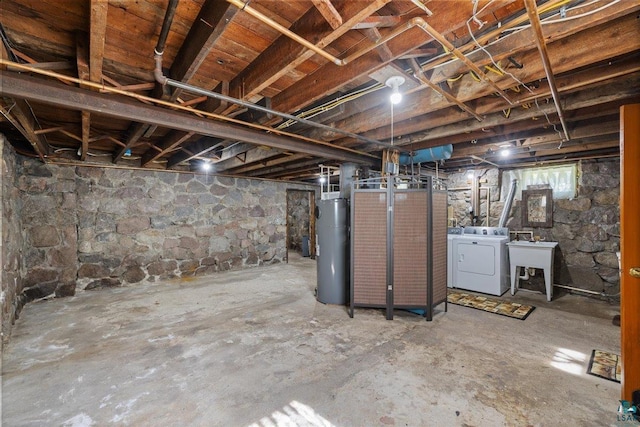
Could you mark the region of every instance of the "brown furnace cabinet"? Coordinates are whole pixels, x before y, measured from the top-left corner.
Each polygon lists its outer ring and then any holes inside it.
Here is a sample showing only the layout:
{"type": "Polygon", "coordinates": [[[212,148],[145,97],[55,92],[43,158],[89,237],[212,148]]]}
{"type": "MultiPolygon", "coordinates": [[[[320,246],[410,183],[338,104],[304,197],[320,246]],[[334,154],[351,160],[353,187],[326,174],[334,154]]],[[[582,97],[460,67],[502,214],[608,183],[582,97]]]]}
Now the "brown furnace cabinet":
{"type": "Polygon", "coordinates": [[[405,177],[390,176],[353,182],[351,196],[351,260],[350,305],[349,315],[353,317],[355,307],[385,308],[387,320],[393,319],[393,309],[423,310],[427,321],[432,321],[434,307],[444,302],[447,311],[447,194],[445,186],[437,185],[432,177],[423,177],[418,181],[405,177]]]}

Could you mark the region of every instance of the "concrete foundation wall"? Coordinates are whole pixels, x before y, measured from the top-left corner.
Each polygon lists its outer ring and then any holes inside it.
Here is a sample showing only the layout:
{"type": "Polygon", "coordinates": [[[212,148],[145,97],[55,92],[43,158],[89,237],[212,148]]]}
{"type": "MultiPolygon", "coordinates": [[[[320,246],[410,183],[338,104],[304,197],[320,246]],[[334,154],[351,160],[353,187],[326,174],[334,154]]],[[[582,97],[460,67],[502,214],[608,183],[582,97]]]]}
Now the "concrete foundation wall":
{"type": "Polygon", "coordinates": [[[197,174],[86,167],[55,166],[14,154],[9,144],[5,144],[5,150],[11,153],[3,162],[3,207],[3,260],[11,259],[11,271],[3,270],[3,321],[11,318],[11,309],[7,309],[17,297],[27,301],[52,295],[60,297],[74,294],[79,291],[173,278],[208,274],[222,271],[282,262],[286,255],[286,189],[314,190],[313,186],[197,174]],[[18,276],[19,288],[13,285],[13,276],[18,276]]]}
{"type": "MultiPolygon", "coordinates": [[[[521,230],[529,231],[549,241],[559,242],[555,255],[554,266],[555,283],[603,293],[610,295],[619,294],[619,267],[616,253],[620,246],[620,218],[619,207],[620,185],[620,170],[619,159],[604,160],[582,161],[578,163],[578,183],[577,196],[573,199],[553,199],[553,226],[549,228],[527,228],[521,226],[521,201],[515,201],[511,209],[507,225],[511,231],[521,230]]],[[[499,199],[499,170],[491,168],[478,172],[482,180],[486,180],[481,186],[490,188],[490,207],[489,226],[496,226],[504,205],[499,199]]],[[[469,213],[470,199],[470,190],[458,190],[449,192],[449,201],[459,225],[472,225],[469,213]]],[[[448,176],[448,187],[461,189],[469,186],[465,172],[448,176]]],[[[530,280],[530,285],[537,289],[544,289],[544,279],[536,276],[530,280]]],[[[486,198],[483,190],[480,222],[486,225],[486,198]]]]}

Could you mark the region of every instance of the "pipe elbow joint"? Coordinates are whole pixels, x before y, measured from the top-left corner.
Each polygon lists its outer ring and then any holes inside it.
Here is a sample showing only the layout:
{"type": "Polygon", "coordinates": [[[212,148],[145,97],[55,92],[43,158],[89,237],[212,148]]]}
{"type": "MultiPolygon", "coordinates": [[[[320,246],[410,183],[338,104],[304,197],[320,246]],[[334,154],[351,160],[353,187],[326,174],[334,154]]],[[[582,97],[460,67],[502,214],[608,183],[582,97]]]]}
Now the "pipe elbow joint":
{"type": "Polygon", "coordinates": [[[163,74],[162,67],[162,53],[157,53],[159,52],[155,51],[155,57],[154,55],[155,60],[154,77],[157,82],[163,86],[167,84],[168,80],[168,78],[163,74]]]}

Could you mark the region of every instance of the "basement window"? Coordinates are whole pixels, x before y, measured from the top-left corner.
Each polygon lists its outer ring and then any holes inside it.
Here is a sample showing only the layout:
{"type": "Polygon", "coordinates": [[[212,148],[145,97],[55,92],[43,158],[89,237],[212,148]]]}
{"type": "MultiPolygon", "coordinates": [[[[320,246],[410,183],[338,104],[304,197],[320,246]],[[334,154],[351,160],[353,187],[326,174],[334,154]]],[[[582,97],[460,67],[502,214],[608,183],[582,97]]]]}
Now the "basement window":
{"type": "Polygon", "coordinates": [[[523,189],[527,189],[528,186],[548,186],[553,189],[553,199],[571,199],[575,197],[577,186],[577,164],[547,167],[517,169],[504,171],[502,176],[501,198],[503,201],[509,191],[512,179],[518,179],[515,197],[516,200],[521,200],[523,189]]]}

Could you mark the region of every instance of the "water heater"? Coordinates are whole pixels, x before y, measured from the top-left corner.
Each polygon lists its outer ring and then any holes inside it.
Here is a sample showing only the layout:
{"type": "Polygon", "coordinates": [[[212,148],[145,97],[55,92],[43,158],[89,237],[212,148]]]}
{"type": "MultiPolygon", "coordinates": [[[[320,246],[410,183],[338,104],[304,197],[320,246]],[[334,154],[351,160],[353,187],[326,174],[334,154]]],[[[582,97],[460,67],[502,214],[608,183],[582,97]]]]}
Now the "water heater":
{"type": "Polygon", "coordinates": [[[349,275],[348,252],[349,245],[348,234],[348,204],[347,199],[338,198],[317,201],[315,213],[316,219],[317,298],[321,303],[346,305],[348,301],[348,279],[349,275]]]}

